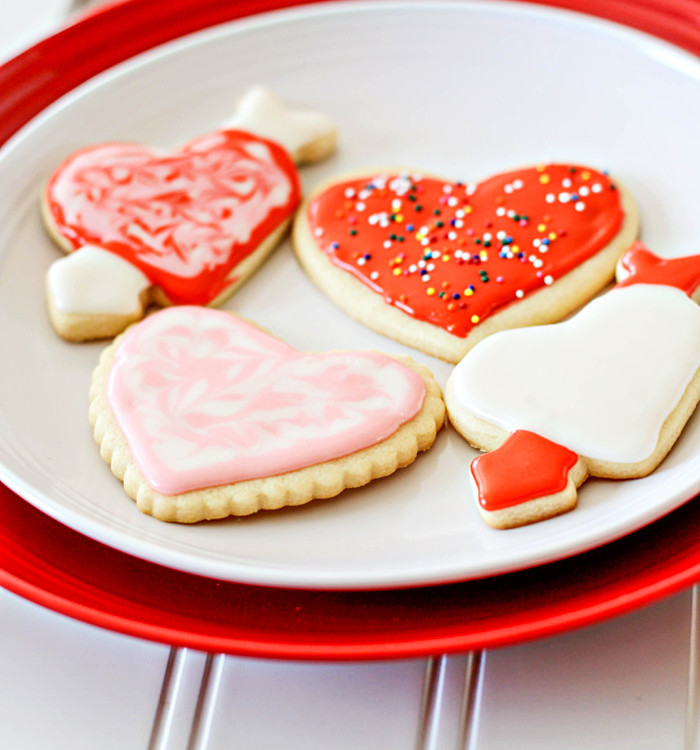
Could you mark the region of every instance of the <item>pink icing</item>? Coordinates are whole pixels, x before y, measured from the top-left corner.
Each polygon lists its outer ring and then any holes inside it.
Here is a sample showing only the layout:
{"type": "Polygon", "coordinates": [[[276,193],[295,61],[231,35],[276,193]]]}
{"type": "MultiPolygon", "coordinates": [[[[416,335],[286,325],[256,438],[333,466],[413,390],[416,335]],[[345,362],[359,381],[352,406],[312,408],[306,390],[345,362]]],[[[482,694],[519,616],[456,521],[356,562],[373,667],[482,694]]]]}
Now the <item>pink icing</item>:
{"type": "Polygon", "coordinates": [[[417,373],[386,355],[370,352],[302,353],[228,313],[199,307],[174,307],[157,312],[132,329],[118,349],[108,386],[108,399],[140,472],[155,490],[168,495],[288,472],[347,455],[385,440],[420,411],[425,395],[425,383],[417,373]]]}

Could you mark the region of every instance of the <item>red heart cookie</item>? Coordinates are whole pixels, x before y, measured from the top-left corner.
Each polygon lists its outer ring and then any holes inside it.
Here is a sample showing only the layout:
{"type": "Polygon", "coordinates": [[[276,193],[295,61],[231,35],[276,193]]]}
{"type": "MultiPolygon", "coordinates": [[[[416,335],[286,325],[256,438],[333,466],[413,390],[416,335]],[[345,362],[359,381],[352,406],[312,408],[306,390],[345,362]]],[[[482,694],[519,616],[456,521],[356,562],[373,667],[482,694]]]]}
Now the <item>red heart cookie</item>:
{"type": "Polygon", "coordinates": [[[344,180],[321,189],[309,199],[295,226],[295,245],[303,265],[334,300],[361,321],[394,338],[455,362],[479,339],[498,329],[556,320],[584,302],[613,277],[615,263],[637,233],[636,212],[629,196],[609,176],[588,167],[558,163],[499,174],[477,184],[447,181],[406,172],[344,180]]]}
{"type": "Polygon", "coordinates": [[[275,143],[239,130],[223,130],[195,139],[178,151],[162,152],[137,144],[111,143],[87,147],[70,156],[52,175],[45,192],[45,209],[53,233],[71,250],[87,245],[97,245],[121,256],[142,272],[173,303],[210,304],[237,281],[236,268],[291,217],[301,197],[296,167],[287,151],[275,143]]]}

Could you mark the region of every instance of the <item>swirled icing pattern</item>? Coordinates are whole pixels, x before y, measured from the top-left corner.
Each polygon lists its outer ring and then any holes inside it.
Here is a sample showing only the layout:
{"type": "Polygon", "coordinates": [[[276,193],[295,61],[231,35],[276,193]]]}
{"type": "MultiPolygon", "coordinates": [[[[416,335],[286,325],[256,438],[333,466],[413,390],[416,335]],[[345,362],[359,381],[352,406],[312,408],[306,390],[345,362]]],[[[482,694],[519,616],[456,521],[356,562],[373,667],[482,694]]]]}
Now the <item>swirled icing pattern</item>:
{"type": "Polygon", "coordinates": [[[123,257],[137,267],[175,303],[208,304],[235,281],[235,268],[276,228],[293,214],[301,195],[296,167],[285,150],[275,144],[239,130],[221,130],[194,140],[176,152],[159,152],[139,144],[111,143],[87,147],[73,154],[56,170],[47,184],[47,206],[58,232],[77,249],[87,244],[99,245],[123,257]]]}
{"type": "Polygon", "coordinates": [[[417,373],[390,357],[370,352],[302,353],[228,313],[207,308],[183,306],[161,310],[134,327],[119,346],[108,384],[108,399],[136,463],[147,482],[157,491],[171,495],[195,489],[275,475],[343,456],[384,440],[420,411],[425,395],[425,383],[417,373]]]}
{"type": "Polygon", "coordinates": [[[477,184],[439,180],[410,173],[383,174],[336,183],[319,193],[309,204],[308,220],[318,248],[337,266],[350,273],[403,312],[463,338],[484,319],[535,290],[551,284],[602,249],[616,236],[624,217],[618,189],[608,176],[587,167],[565,164],[550,164],[498,174],[477,184]]]}

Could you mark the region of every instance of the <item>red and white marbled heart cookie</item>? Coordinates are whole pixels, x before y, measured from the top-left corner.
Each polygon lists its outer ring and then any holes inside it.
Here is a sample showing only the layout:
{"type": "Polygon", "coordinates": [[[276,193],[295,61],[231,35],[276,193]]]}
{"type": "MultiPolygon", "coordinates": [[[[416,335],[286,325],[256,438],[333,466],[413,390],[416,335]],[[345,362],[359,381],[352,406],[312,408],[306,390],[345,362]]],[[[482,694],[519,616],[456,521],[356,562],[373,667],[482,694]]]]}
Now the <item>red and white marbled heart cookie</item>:
{"type": "Polygon", "coordinates": [[[612,279],[617,260],[635,238],[638,227],[637,212],[629,194],[606,174],[581,165],[551,164],[502,173],[475,184],[449,181],[400,171],[378,175],[342,178],[313,192],[299,211],[294,230],[294,245],[303,266],[329,296],[355,318],[385,335],[451,362],[457,362],[479,340],[497,330],[558,320],[585,302],[612,279]]]}
{"type": "Polygon", "coordinates": [[[326,118],[319,114],[286,110],[264,90],[254,88],[241,101],[237,116],[226,127],[192,141],[177,150],[165,151],[134,143],[108,143],[89,146],[70,155],[52,174],[43,193],[42,209],[47,229],[69,257],[53,264],[48,275],[49,310],[56,329],[67,339],[80,340],[113,335],[141,316],[148,303],[219,305],[257,268],[281,239],[300,200],[300,185],[295,162],[322,159],[334,146],[334,130],[326,118]]]}

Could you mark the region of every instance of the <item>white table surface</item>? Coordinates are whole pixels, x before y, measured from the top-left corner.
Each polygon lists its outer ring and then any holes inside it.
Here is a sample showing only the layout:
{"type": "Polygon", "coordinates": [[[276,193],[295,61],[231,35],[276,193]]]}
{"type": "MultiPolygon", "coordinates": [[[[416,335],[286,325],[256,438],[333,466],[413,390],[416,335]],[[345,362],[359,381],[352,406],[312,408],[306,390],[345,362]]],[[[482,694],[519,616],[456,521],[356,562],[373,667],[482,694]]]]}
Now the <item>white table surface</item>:
{"type": "MultiPolygon", "coordinates": [[[[260,660],[207,654],[138,640],[77,622],[0,589],[0,674],[0,747],[15,750],[94,750],[296,750],[609,750],[690,750],[699,746],[696,629],[699,613],[698,592],[690,589],[656,604],[609,621],[552,638],[500,649],[434,658],[368,663],[316,663],[260,660]]],[[[63,23],[68,4],[65,0],[0,0],[0,62],[63,23]]]]}
{"type": "Polygon", "coordinates": [[[0,744],[15,750],[111,749],[188,750],[313,750],[477,750],[678,750],[697,747],[693,682],[696,661],[691,656],[693,599],[691,590],[601,625],[514,647],[446,657],[367,663],[312,663],[227,657],[162,646],[115,634],[74,621],[0,590],[2,696],[0,700],[0,744]]]}

